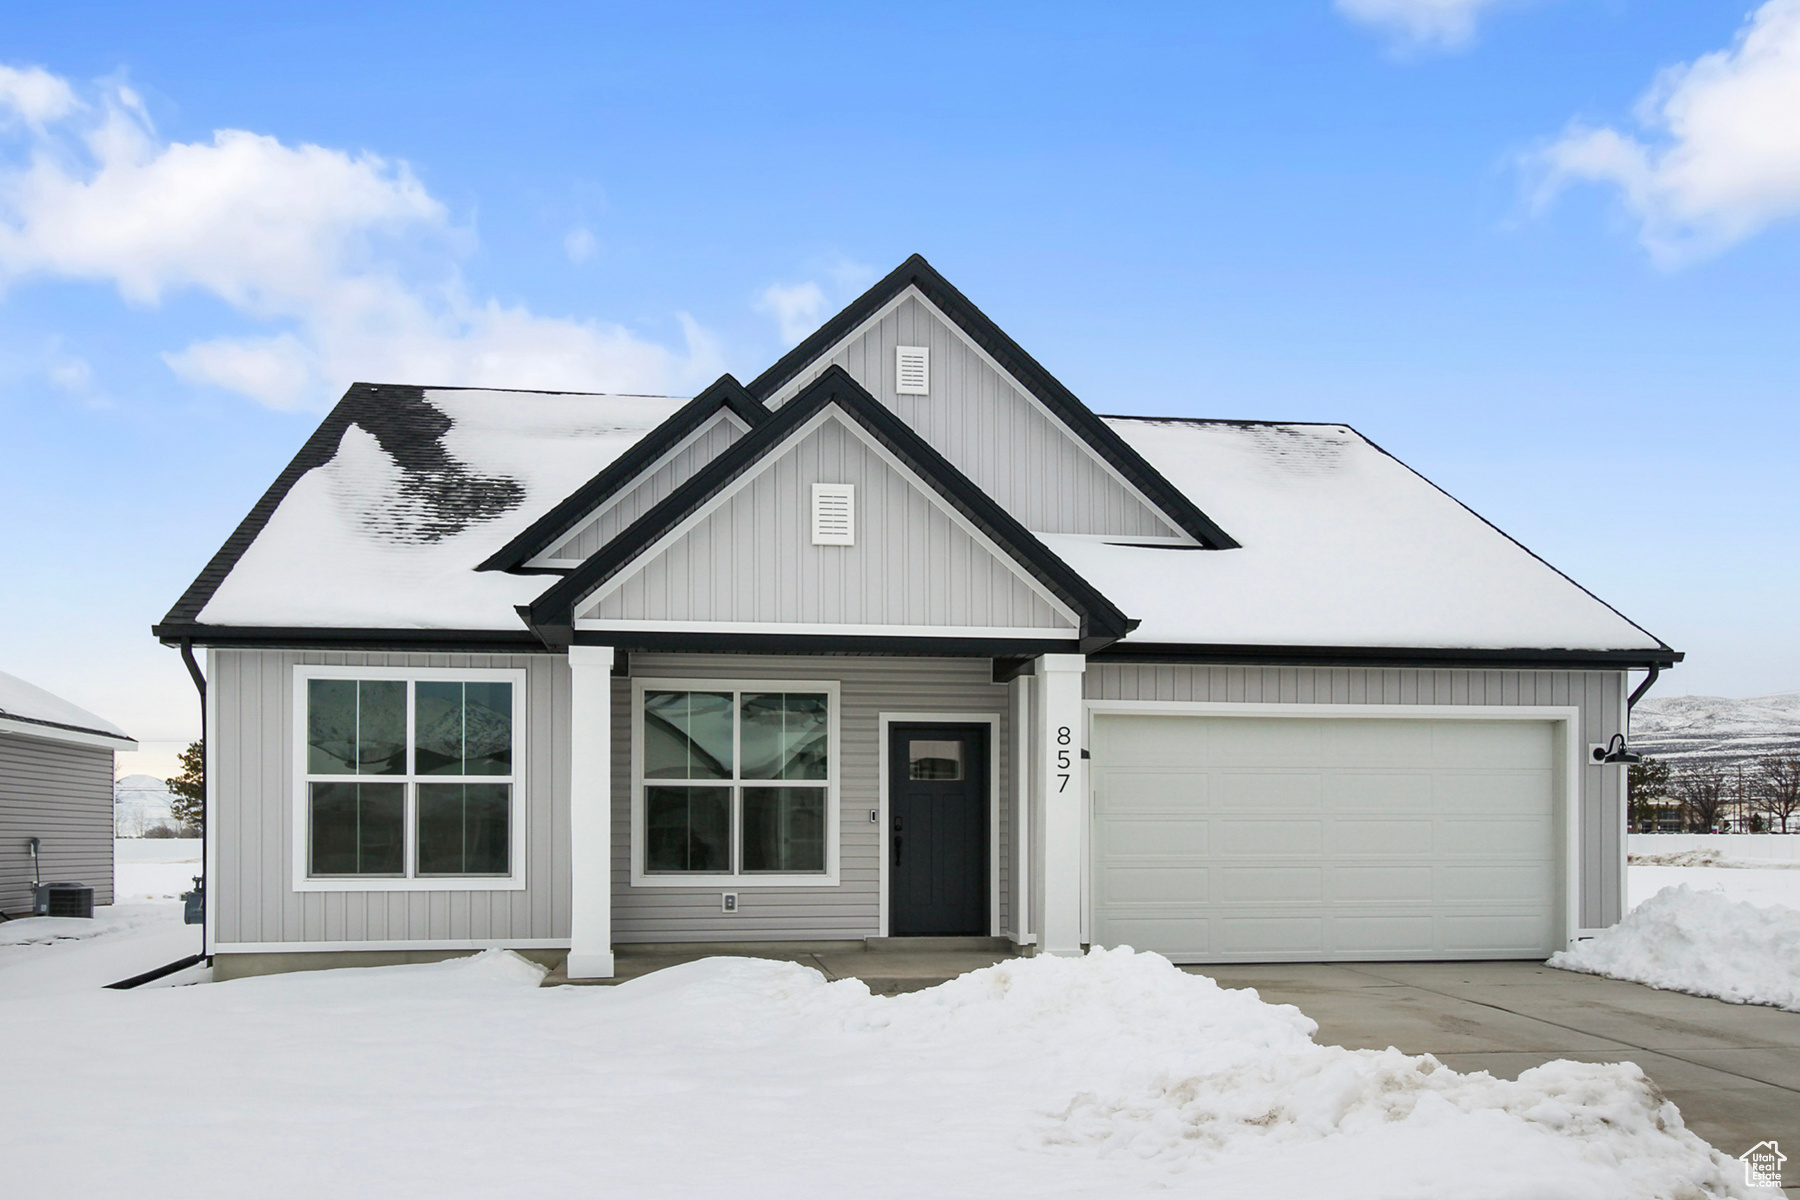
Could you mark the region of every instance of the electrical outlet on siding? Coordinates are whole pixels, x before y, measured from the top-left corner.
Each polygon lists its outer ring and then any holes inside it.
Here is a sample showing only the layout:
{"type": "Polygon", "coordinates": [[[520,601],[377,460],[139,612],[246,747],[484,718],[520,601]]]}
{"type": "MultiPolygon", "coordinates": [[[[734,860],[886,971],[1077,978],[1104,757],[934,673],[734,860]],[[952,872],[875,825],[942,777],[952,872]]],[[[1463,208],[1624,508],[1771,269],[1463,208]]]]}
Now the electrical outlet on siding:
{"type": "Polygon", "coordinates": [[[736,892],[721,893],[721,912],[727,914],[736,914],[739,910],[739,897],[736,892]]]}

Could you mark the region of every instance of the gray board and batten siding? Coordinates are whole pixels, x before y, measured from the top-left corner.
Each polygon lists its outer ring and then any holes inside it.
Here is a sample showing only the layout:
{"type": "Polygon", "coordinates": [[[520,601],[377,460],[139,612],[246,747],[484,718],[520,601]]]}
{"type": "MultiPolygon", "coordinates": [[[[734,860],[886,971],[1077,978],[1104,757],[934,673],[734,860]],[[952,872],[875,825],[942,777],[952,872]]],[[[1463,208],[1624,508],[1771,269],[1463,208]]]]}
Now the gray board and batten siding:
{"type": "Polygon", "coordinates": [[[562,656],[377,652],[214,650],[209,651],[209,696],[216,726],[212,758],[211,838],[216,841],[213,940],[228,953],[232,944],[442,942],[566,942],[570,930],[569,795],[570,673],[562,656]],[[295,747],[294,668],[305,665],[403,668],[512,668],[526,671],[525,696],[515,706],[515,801],[525,804],[525,890],[297,891],[293,888],[295,747]]]}
{"type": "MultiPolygon", "coordinates": [[[[1254,704],[1516,705],[1572,707],[1580,710],[1579,744],[1604,743],[1623,729],[1626,674],[1616,671],[1335,668],[1163,665],[1094,662],[1087,667],[1084,691],[1088,700],[1136,700],[1254,704]]],[[[1583,930],[1610,926],[1622,918],[1624,824],[1622,770],[1589,763],[1584,753],[1580,769],[1578,923],[1583,930]]]]}
{"type": "Polygon", "coordinates": [[[39,869],[43,882],[77,882],[93,887],[96,906],[114,902],[114,752],[110,749],[0,732],[0,911],[14,916],[31,912],[33,868],[25,839],[41,838],[39,869]]]}
{"type": "Polygon", "coordinates": [[[833,364],[841,367],[1029,530],[1048,533],[1190,540],[1179,529],[1110,471],[1094,451],[1064,427],[914,291],[910,289],[895,306],[831,352],[818,358],[768,400],[772,408],[786,402],[833,364]],[[900,346],[928,347],[930,392],[923,396],[897,392],[896,349],[900,346]]]}
{"type": "MultiPolygon", "coordinates": [[[[570,674],[563,656],[249,650],[213,649],[209,655],[209,680],[216,721],[211,833],[217,844],[214,902],[215,942],[225,954],[238,945],[262,950],[347,943],[566,943],[570,933],[569,790],[570,674]],[[513,668],[527,671],[525,703],[518,709],[516,794],[526,806],[525,889],[510,891],[296,891],[293,887],[294,667],[300,666],[513,668]]],[[[880,803],[878,714],[886,712],[963,713],[1000,719],[994,742],[1002,782],[1000,843],[1001,929],[1007,928],[1008,811],[1011,739],[1006,686],[992,683],[989,659],[833,656],[634,655],[629,660],[633,677],[735,680],[828,679],[840,682],[840,883],[837,887],[763,888],[740,883],[740,913],[720,913],[720,888],[633,888],[630,884],[630,678],[617,678],[613,697],[614,825],[614,942],[862,938],[879,934],[880,829],[867,816],[880,803]]]]}
{"type": "Polygon", "coordinates": [[[965,528],[945,502],[899,469],[839,415],[828,412],[816,428],[805,432],[684,534],[607,585],[577,612],[581,620],[758,623],[791,626],[799,633],[821,625],[1011,629],[1072,633],[1078,623],[1009,559],[965,528]],[[855,486],[854,545],[812,545],[810,486],[817,482],[855,486]]]}
{"type": "Polygon", "coordinates": [[[619,943],[748,940],[829,940],[866,938],[880,934],[881,827],[868,818],[880,805],[880,713],[935,713],[999,718],[991,751],[998,760],[1000,829],[994,830],[1000,868],[1000,930],[1010,929],[1009,885],[1012,734],[1007,685],[993,683],[990,660],[981,658],[631,654],[631,677],[725,680],[837,680],[840,685],[839,747],[840,883],[835,887],[756,887],[738,884],[740,911],[730,915],[721,913],[720,888],[630,888],[630,775],[627,756],[618,749],[631,745],[630,680],[619,678],[614,689],[613,941],[619,943]]]}
{"type": "Polygon", "coordinates": [[[740,439],[746,431],[740,419],[724,408],[631,486],[615,495],[537,561],[541,563],[578,564],[590,557],[632,523],[740,439]]]}

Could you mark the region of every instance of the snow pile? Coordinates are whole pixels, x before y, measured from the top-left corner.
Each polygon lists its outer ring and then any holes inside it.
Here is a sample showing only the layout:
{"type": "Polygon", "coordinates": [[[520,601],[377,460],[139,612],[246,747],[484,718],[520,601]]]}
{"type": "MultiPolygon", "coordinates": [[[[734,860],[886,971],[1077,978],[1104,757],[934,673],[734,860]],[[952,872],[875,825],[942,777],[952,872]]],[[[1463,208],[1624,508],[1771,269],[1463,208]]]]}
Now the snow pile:
{"type": "Polygon", "coordinates": [[[1161,958],[1118,949],[1081,958],[1009,961],[924,992],[888,998],[795,964],[720,957],[670,969],[615,988],[537,988],[541,970],[504,951],[432,966],[320,971],[158,991],[62,996],[53,1004],[0,1001],[0,1022],[11,1034],[11,1069],[34,1086],[0,1093],[0,1126],[34,1151],[11,1164],[8,1184],[23,1194],[93,1190],[152,1197],[258,1196],[429,1195],[440,1199],[575,1191],[658,1197],[1150,1196],[1295,1194],[1394,1199],[1742,1196],[1734,1164],[1700,1141],[1634,1067],[1554,1063],[1509,1082],[1453,1072],[1429,1058],[1316,1046],[1302,1013],[1176,970],[1161,958]],[[55,1115],[104,1081],[107,1119],[75,1124],[55,1115]],[[179,1137],[172,1137],[165,1098],[183,1096],[179,1137]]]}
{"type": "Polygon", "coordinates": [[[1800,910],[1781,906],[1761,907],[1683,886],[1665,888],[1635,908],[1622,922],[1570,950],[1558,953],[1547,961],[1553,967],[1622,979],[1738,1003],[1757,1003],[1800,1012],[1800,910]]]}
{"type": "Polygon", "coordinates": [[[1702,847],[1661,854],[1630,854],[1628,861],[1630,866],[1710,867],[1732,869],[1800,870],[1800,862],[1790,863],[1750,860],[1727,857],[1721,849],[1702,847]]]}

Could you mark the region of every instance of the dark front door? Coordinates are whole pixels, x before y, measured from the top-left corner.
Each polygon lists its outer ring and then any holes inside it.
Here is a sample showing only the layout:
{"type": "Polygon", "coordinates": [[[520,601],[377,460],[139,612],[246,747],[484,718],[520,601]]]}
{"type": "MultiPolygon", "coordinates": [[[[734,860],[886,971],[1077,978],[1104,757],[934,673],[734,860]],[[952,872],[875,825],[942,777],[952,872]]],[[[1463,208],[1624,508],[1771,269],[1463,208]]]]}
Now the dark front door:
{"type": "Polygon", "coordinates": [[[889,848],[889,928],[892,936],[985,935],[989,934],[989,866],[988,727],[984,725],[897,725],[890,726],[889,848]]]}

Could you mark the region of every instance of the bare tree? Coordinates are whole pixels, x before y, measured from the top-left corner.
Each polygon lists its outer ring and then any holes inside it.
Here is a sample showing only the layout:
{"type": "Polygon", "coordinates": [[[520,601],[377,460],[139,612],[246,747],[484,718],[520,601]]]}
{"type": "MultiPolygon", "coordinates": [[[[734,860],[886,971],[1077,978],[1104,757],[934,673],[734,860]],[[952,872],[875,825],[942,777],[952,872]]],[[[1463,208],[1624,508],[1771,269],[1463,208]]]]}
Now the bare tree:
{"type": "Polygon", "coordinates": [[[1789,833],[1789,819],[1800,812],[1800,755],[1766,756],[1756,766],[1756,792],[1761,809],[1768,817],[1770,826],[1782,833],[1789,833]]]}
{"type": "Polygon", "coordinates": [[[1710,833],[1718,823],[1732,797],[1731,781],[1723,768],[1715,764],[1696,763],[1684,765],[1674,777],[1674,794],[1681,803],[1685,823],[1689,832],[1710,833]]]}

